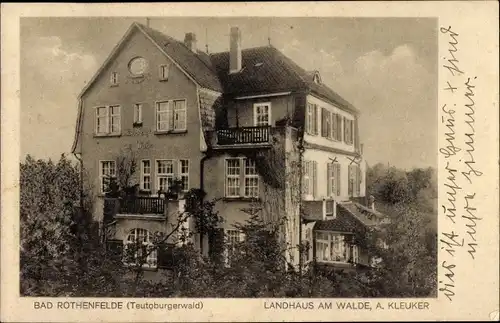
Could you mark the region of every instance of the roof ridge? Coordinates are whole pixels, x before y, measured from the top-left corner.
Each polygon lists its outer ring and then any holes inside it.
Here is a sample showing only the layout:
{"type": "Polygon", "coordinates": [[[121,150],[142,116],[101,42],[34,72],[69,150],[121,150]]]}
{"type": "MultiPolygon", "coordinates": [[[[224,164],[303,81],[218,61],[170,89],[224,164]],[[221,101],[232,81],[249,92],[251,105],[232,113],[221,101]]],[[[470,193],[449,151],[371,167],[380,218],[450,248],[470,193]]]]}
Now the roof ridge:
{"type": "MultiPolygon", "coordinates": [[[[258,46],[246,48],[242,49],[242,52],[245,51],[253,50],[258,49],[273,47],[274,46],[265,45],[261,45],[263,46],[258,46]]],[[[227,51],[223,51],[211,53],[208,54],[209,56],[225,54],[229,54],[230,52],[228,49],[227,51]]]]}

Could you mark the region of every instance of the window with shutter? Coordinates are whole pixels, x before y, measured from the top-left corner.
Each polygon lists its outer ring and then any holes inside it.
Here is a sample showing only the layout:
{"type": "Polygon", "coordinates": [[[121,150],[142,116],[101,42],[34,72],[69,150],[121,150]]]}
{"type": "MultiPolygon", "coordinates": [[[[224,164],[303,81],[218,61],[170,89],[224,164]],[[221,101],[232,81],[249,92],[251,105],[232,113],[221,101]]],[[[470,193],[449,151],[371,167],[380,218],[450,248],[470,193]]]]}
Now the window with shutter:
{"type": "Polygon", "coordinates": [[[353,176],[353,165],[349,165],[348,168],[348,195],[351,196],[353,195],[353,183],[354,185],[353,176]]]}
{"type": "Polygon", "coordinates": [[[336,163],[338,164],[334,164],[336,167],[335,172],[336,180],[336,184],[337,196],[340,196],[341,194],[341,168],[340,164],[336,163]]]}
{"type": "Polygon", "coordinates": [[[317,161],[313,161],[312,164],[312,179],[313,185],[312,183],[313,189],[313,190],[312,194],[315,199],[317,196],[317,175],[317,161]]]}
{"type": "Polygon", "coordinates": [[[355,183],[356,195],[359,196],[361,195],[361,191],[362,175],[361,168],[358,166],[356,166],[356,181],[355,183]]]}
{"type": "Polygon", "coordinates": [[[329,111],[327,111],[326,120],[326,137],[330,139],[332,139],[331,124],[331,119],[332,113],[329,111]]]}
{"type": "Polygon", "coordinates": [[[321,108],[321,136],[323,137],[327,137],[327,128],[328,130],[327,115],[328,111],[324,108],[321,108]]]}
{"type": "Polygon", "coordinates": [[[343,131],[344,129],[343,133],[344,141],[346,144],[348,139],[347,136],[347,128],[348,130],[347,123],[347,119],[344,117],[342,117],[343,121],[343,126],[344,124],[343,131]]]}
{"type": "Polygon", "coordinates": [[[333,164],[331,163],[327,163],[327,181],[328,179],[327,186],[327,196],[332,196],[334,191],[334,183],[333,168],[333,164]]]}
{"type": "Polygon", "coordinates": [[[313,105],[313,120],[314,134],[317,135],[318,135],[318,107],[317,105],[313,105]]]}
{"type": "Polygon", "coordinates": [[[339,115],[337,115],[337,139],[338,141],[342,141],[343,140],[342,133],[342,117],[339,115]]]}

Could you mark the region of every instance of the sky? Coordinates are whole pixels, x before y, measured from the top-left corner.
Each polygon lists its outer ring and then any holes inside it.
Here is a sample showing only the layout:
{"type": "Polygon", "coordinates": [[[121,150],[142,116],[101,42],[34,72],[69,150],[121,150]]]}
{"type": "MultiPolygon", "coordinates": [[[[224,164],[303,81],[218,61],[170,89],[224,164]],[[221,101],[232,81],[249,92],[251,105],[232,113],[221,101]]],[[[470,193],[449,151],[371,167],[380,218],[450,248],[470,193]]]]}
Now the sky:
{"type": "MultiPolygon", "coordinates": [[[[364,156],[370,166],[380,162],[402,168],[437,166],[437,21],[432,18],[307,18],[219,18],[186,18],[150,17],[149,23],[151,27],[180,40],[190,31],[197,35],[199,49],[204,49],[207,44],[209,52],[228,51],[230,26],[239,26],[242,36],[242,47],[247,48],[271,44],[307,70],[318,70],[324,82],[360,110],[360,139],[364,146],[364,156]]],[[[77,96],[134,21],[146,24],[146,18],[72,18],[21,18],[21,157],[30,154],[37,158],[58,158],[63,152],[69,155],[74,135],[77,112],[77,96]]]]}

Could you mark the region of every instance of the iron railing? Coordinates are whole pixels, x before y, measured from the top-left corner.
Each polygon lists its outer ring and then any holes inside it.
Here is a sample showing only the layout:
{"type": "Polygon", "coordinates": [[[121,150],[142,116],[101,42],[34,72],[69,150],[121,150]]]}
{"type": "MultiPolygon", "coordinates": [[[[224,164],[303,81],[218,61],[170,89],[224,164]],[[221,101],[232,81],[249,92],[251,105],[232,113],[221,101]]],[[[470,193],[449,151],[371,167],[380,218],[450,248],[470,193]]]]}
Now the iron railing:
{"type": "Polygon", "coordinates": [[[217,142],[216,140],[217,145],[232,145],[247,144],[270,143],[270,126],[254,126],[252,127],[237,127],[222,129],[217,130],[217,142]]]}
{"type": "Polygon", "coordinates": [[[158,197],[131,197],[129,198],[124,198],[119,200],[119,214],[164,214],[165,210],[165,199],[158,197]]]}

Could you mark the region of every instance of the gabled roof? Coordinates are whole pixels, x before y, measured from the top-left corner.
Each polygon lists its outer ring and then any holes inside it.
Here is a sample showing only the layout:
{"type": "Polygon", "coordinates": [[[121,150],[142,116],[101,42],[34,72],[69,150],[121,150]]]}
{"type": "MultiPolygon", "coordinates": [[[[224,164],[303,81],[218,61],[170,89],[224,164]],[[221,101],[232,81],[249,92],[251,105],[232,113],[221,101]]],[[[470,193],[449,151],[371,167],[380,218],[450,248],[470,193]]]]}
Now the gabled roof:
{"type": "Polygon", "coordinates": [[[272,47],[267,46],[247,49],[242,50],[242,70],[236,73],[229,74],[229,52],[216,53],[210,55],[211,60],[216,69],[219,78],[222,84],[225,94],[232,95],[248,95],[296,90],[303,90],[305,87],[305,82],[295,72],[280,55],[278,51],[272,47]]]}
{"type": "Polygon", "coordinates": [[[361,205],[361,204],[354,202],[347,202],[339,205],[339,207],[344,209],[366,226],[370,227],[375,226],[380,224],[384,224],[383,220],[388,219],[385,215],[379,212],[370,209],[361,205]]]}
{"type": "Polygon", "coordinates": [[[331,220],[324,220],[316,221],[314,228],[314,230],[332,231],[348,233],[355,232],[355,231],[377,226],[381,224],[386,224],[383,220],[388,218],[383,214],[364,207],[358,203],[352,202],[342,202],[337,204],[336,214],[336,218],[331,220]]]}
{"type": "Polygon", "coordinates": [[[80,97],[90,88],[102,71],[112,60],[119,52],[123,45],[132,33],[136,29],[143,33],[162,53],[172,60],[174,64],[178,66],[186,75],[198,85],[218,92],[222,90],[221,85],[210,62],[205,53],[199,51],[195,53],[189,49],[181,42],[160,32],[139,23],[134,22],[93,77],[81,92],[80,97]]]}
{"type": "Polygon", "coordinates": [[[215,68],[225,94],[234,95],[253,95],[286,91],[305,91],[310,92],[324,99],[351,111],[357,112],[357,109],[330,88],[323,84],[318,84],[314,82],[314,74],[305,70],[273,46],[265,46],[242,50],[242,70],[237,73],[229,74],[229,52],[224,52],[212,54],[210,56],[212,64],[215,68]]]}
{"type": "Polygon", "coordinates": [[[162,48],[170,58],[180,65],[184,71],[192,77],[201,87],[220,92],[222,89],[221,85],[213,67],[212,66],[207,54],[200,51],[195,53],[186,47],[183,42],[177,40],[158,31],[141,24],[138,24],[143,31],[147,33],[156,44],[158,46],[162,48]]]}
{"type": "Polygon", "coordinates": [[[331,220],[323,220],[317,221],[314,227],[314,230],[327,231],[333,231],[347,233],[355,233],[356,229],[360,228],[360,224],[349,212],[345,212],[345,210],[341,209],[337,203],[337,208],[336,217],[331,220]]]}

